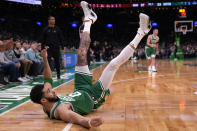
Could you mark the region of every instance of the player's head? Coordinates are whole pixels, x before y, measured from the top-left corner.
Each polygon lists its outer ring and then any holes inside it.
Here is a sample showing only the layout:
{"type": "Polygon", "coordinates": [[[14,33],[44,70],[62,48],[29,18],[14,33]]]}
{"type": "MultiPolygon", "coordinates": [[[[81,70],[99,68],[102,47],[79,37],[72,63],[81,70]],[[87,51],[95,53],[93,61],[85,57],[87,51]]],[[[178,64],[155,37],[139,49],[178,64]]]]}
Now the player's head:
{"type": "Polygon", "coordinates": [[[154,35],[158,35],[158,29],[156,27],[154,30],[153,28],[153,33],[154,35]]]}
{"type": "Polygon", "coordinates": [[[53,16],[49,16],[48,19],[48,24],[51,25],[55,25],[55,17],[53,16]]]}
{"type": "Polygon", "coordinates": [[[37,85],[33,87],[30,93],[30,97],[33,102],[38,104],[42,104],[50,102],[57,102],[59,99],[56,94],[55,91],[53,91],[50,84],[48,83],[43,84],[45,85],[37,85]]]}

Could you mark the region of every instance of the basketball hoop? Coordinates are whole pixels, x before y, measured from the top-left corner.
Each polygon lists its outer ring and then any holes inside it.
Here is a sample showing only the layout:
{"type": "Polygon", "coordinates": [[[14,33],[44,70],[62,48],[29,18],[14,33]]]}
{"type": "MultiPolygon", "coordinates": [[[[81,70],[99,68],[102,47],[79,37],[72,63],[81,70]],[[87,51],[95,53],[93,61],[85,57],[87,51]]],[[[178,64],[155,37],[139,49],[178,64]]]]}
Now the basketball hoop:
{"type": "Polygon", "coordinates": [[[193,32],[193,21],[187,20],[183,21],[176,21],[174,22],[175,26],[174,24],[175,29],[174,27],[176,33],[180,32],[181,34],[182,32],[184,36],[185,34],[186,36],[187,32],[193,32]]]}

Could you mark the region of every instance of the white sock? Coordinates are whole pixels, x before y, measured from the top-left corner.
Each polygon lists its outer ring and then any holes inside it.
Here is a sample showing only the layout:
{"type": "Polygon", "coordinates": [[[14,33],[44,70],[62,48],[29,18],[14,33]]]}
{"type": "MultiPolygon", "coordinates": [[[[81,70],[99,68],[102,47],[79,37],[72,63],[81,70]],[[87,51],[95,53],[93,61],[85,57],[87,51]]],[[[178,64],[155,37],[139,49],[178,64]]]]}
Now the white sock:
{"type": "Polygon", "coordinates": [[[84,24],[84,31],[82,32],[86,32],[90,33],[90,30],[92,22],[90,21],[86,21],[84,24]]]}
{"type": "Polygon", "coordinates": [[[134,39],[129,43],[136,48],[137,48],[137,47],[141,40],[144,36],[144,35],[137,34],[134,39]]]}

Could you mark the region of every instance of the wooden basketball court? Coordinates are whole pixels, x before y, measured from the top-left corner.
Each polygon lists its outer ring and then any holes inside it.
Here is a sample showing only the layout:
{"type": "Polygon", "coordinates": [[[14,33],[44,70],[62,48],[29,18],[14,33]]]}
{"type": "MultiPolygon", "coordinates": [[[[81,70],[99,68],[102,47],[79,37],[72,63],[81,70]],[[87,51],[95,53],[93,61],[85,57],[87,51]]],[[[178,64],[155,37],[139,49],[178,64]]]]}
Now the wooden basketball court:
{"type": "MultiPolygon", "coordinates": [[[[149,73],[144,70],[146,66],[146,61],[139,61],[135,62],[129,61],[120,67],[113,81],[111,88],[111,96],[107,98],[106,103],[96,111],[86,116],[88,117],[101,116],[105,120],[104,124],[97,128],[89,129],[93,131],[197,131],[197,96],[193,94],[197,89],[197,66],[183,65],[187,63],[197,63],[197,61],[172,62],[166,61],[157,61],[157,65],[158,73],[149,73]],[[138,72],[134,71],[138,70],[138,72]]],[[[86,129],[77,125],[64,123],[64,122],[56,120],[49,120],[47,116],[44,113],[41,106],[33,103],[30,101],[1,116],[0,117],[0,131],[69,131],[85,131],[86,129]]],[[[71,93],[73,90],[73,81],[56,89],[57,94],[71,93]]],[[[106,65],[96,68],[93,72],[94,82],[99,78],[103,70],[106,65]]]]}

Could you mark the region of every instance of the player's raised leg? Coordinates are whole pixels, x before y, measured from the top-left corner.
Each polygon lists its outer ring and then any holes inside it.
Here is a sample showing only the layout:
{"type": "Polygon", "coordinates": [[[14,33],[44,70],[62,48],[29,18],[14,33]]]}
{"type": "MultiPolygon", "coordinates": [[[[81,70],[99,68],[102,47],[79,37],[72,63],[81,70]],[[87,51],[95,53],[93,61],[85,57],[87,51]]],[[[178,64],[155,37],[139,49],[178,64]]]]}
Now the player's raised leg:
{"type": "Polygon", "coordinates": [[[111,84],[115,74],[119,67],[124,63],[133,55],[135,50],[143,37],[150,31],[150,29],[149,24],[150,26],[149,16],[148,16],[144,14],[140,13],[139,17],[140,19],[140,23],[139,21],[140,27],[138,29],[137,34],[133,40],[123,49],[119,55],[110,62],[104,70],[99,80],[102,84],[102,85],[105,89],[109,88],[109,87],[111,84]]]}
{"type": "Polygon", "coordinates": [[[81,3],[82,10],[83,8],[84,16],[84,23],[83,21],[84,25],[83,30],[84,31],[80,32],[80,44],[78,50],[78,54],[77,65],[75,69],[77,71],[78,71],[82,72],[87,73],[89,74],[90,72],[88,68],[87,56],[87,52],[91,41],[90,36],[90,29],[92,24],[97,20],[97,16],[92,10],[90,6],[87,2],[83,1],[81,3]]]}

